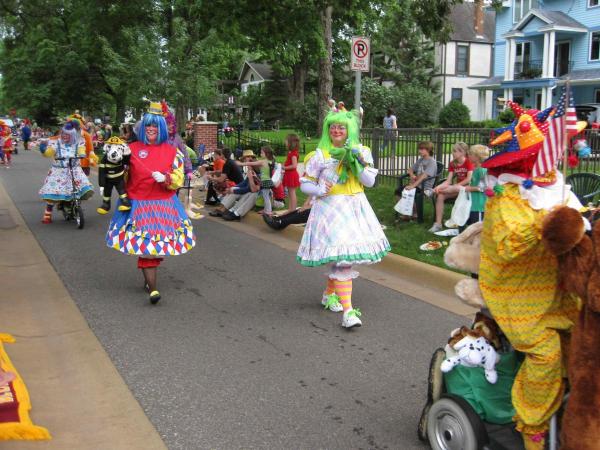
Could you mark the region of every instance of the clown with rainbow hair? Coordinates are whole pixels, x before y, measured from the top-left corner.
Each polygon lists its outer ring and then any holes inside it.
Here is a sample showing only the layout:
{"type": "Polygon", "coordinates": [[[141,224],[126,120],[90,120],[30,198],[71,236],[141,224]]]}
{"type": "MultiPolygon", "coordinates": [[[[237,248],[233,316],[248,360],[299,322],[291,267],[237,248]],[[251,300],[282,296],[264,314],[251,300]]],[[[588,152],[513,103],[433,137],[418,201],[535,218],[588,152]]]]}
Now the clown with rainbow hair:
{"type": "Polygon", "coordinates": [[[360,310],[353,308],[351,299],[353,279],[360,275],[352,267],[356,265],[378,263],[390,250],[390,245],[375,214],[364,193],[364,187],[373,187],[378,170],[373,167],[373,159],[369,148],[361,145],[359,141],[359,124],[356,112],[329,112],[324,120],[322,136],[315,152],[310,153],[305,159],[305,173],[301,180],[301,191],[314,198],[313,205],[297,255],[297,261],[304,266],[330,265],[327,286],[322,296],[321,305],[334,312],[343,312],[342,326],[346,328],[362,326],[360,310]]]}
{"type": "Polygon", "coordinates": [[[138,141],[130,144],[130,160],[126,190],[131,203],[131,209],[126,211],[117,210],[110,223],[106,238],[107,245],[123,253],[138,256],[138,268],[142,270],[150,302],[155,305],[162,297],[157,288],[157,270],[164,256],[182,255],[192,249],[196,243],[191,222],[176,195],[176,190],[182,186],[184,179],[184,155],[175,147],[168,143],[168,128],[160,103],[153,102],[141,121],[138,133],[138,141]]]}

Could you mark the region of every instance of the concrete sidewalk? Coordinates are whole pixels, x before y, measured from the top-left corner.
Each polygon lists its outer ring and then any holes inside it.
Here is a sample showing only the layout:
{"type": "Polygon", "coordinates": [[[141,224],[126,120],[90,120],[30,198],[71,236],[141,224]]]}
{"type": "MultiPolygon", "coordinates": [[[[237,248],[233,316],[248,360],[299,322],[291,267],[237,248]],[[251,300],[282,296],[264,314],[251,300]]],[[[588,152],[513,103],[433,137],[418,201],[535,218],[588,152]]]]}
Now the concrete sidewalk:
{"type": "Polygon", "coordinates": [[[1,448],[6,450],[37,449],[128,449],[166,449],[165,445],[122,379],[83,317],[0,182],[0,266],[2,270],[2,294],[0,298],[0,332],[13,334],[17,343],[5,345],[5,349],[28,387],[32,405],[31,418],[35,424],[46,427],[54,438],[49,441],[2,441],[1,448]]]}

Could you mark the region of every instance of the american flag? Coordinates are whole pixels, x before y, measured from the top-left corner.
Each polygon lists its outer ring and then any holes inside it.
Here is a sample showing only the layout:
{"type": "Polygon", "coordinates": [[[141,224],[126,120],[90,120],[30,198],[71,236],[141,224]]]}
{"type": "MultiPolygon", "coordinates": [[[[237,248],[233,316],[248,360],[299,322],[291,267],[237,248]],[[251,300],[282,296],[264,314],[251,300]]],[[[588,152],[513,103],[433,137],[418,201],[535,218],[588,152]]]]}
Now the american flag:
{"type": "Polygon", "coordinates": [[[564,85],[554,115],[548,119],[550,122],[546,139],[544,140],[543,147],[533,168],[532,177],[539,177],[549,172],[556,167],[557,163],[562,157],[565,146],[565,130],[570,135],[576,134],[577,126],[577,120],[574,102],[572,96],[567,94],[567,86],[564,85]]]}

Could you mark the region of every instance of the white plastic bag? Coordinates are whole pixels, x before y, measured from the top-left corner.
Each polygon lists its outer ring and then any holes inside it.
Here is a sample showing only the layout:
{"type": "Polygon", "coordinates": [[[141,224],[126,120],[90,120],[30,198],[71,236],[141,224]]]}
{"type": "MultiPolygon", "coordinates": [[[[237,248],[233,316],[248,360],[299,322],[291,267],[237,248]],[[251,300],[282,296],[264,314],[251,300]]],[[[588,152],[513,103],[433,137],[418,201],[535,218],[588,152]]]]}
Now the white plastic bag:
{"type": "Polygon", "coordinates": [[[283,168],[281,163],[275,163],[273,174],[271,178],[272,181],[274,185],[274,187],[279,187],[282,181],[283,177],[283,168]]]}
{"type": "Polygon", "coordinates": [[[461,187],[453,208],[451,214],[449,221],[459,226],[463,226],[467,221],[469,217],[471,208],[471,199],[470,192],[466,191],[465,187],[461,187]]]}
{"type": "Polygon", "coordinates": [[[402,196],[398,203],[393,208],[400,214],[406,216],[412,216],[413,212],[413,208],[416,190],[417,189],[404,189],[402,192],[402,196]]]}

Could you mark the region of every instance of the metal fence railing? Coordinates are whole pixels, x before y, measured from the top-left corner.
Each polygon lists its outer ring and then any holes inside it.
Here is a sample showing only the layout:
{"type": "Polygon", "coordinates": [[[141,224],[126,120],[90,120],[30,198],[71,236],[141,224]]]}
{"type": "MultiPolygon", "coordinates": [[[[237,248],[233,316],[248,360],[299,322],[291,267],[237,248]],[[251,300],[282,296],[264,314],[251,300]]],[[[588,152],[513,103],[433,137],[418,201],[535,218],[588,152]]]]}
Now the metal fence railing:
{"type": "MultiPolygon", "coordinates": [[[[469,145],[480,144],[488,144],[494,135],[494,129],[403,129],[387,130],[376,128],[374,129],[361,129],[361,142],[372,149],[375,165],[379,170],[379,182],[395,184],[398,178],[407,172],[418,157],[417,144],[422,141],[433,141],[435,160],[443,162],[446,168],[452,159],[451,148],[457,142],[464,142],[469,145]]],[[[568,169],[568,173],[589,172],[600,173],[600,130],[587,129],[578,138],[586,139],[592,150],[591,157],[580,159],[578,167],[568,169]]],[[[559,169],[563,166],[559,164],[559,169]]]]}
{"type": "MultiPolygon", "coordinates": [[[[235,153],[239,153],[243,150],[247,149],[251,149],[258,155],[262,146],[270,146],[274,152],[275,155],[280,156],[287,154],[287,149],[284,140],[271,139],[261,138],[238,130],[231,133],[223,134],[219,134],[219,141],[222,145],[231,149],[235,153]]],[[[300,154],[306,154],[305,144],[301,142],[300,154]]]]}

